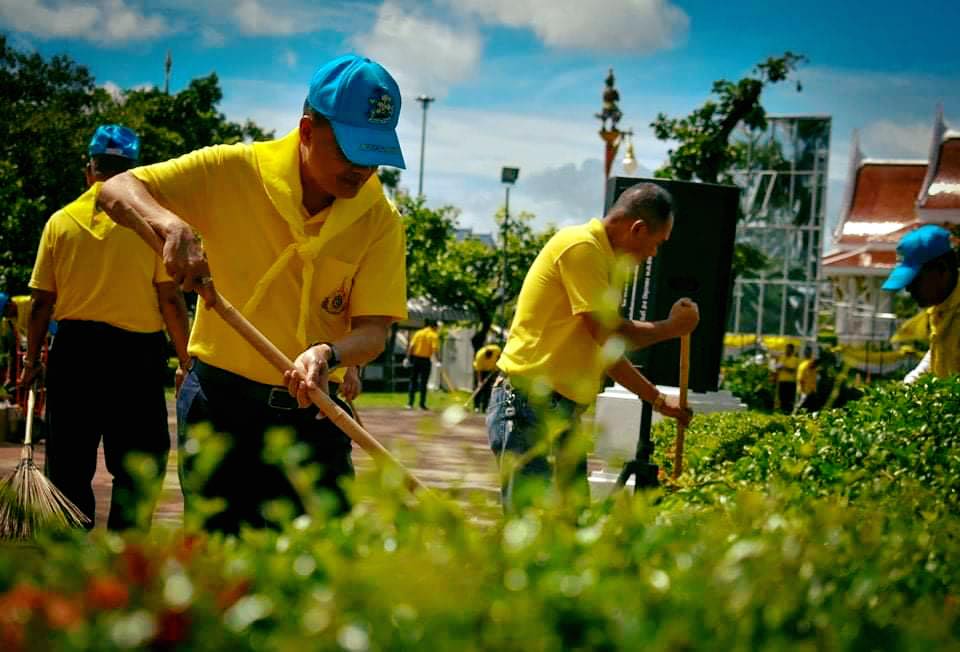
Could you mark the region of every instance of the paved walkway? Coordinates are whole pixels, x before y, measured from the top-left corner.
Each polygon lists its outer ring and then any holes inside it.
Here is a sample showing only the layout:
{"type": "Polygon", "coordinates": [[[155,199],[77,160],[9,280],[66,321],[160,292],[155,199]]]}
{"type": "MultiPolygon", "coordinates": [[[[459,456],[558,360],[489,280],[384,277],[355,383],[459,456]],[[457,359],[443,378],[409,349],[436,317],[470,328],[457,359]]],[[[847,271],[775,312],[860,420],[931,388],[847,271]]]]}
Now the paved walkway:
{"type": "MultiPolygon", "coordinates": [[[[482,416],[471,414],[454,426],[446,426],[440,413],[377,408],[361,409],[361,417],[365,426],[381,443],[395,454],[428,486],[455,489],[457,498],[478,497],[495,511],[498,499],[497,467],[493,455],[489,450],[482,416]]],[[[182,522],[183,504],[176,469],[175,411],[172,404],[168,408],[172,447],[162,496],[155,515],[155,521],[176,525],[182,522]]],[[[101,447],[98,470],[94,480],[94,489],[97,500],[96,527],[104,527],[109,508],[111,477],[106,471],[101,447]]],[[[14,442],[0,443],[0,477],[6,477],[18,464],[21,447],[14,442]]],[[[359,478],[374,470],[373,460],[354,444],[354,462],[359,478]]],[[[42,442],[35,447],[35,459],[42,469],[44,448],[42,442]]]]}

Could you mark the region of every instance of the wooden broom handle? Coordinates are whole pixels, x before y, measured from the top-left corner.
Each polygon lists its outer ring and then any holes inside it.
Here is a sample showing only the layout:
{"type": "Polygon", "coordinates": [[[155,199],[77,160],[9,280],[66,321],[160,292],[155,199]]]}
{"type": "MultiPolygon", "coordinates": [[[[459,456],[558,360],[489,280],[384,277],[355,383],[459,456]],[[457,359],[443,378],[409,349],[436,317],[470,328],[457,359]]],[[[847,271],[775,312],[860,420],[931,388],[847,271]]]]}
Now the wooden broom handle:
{"type": "MultiPolygon", "coordinates": [[[[681,337],[680,344],[680,364],[679,407],[682,410],[687,408],[687,401],[689,373],[690,341],[692,337],[688,334],[681,337]]],[[[677,479],[682,472],[683,458],[683,452],[686,427],[678,421],[677,424],[677,436],[675,446],[675,450],[673,471],[672,475],[673,479],[677,479]]]]}
{"type": "MultiPolygon", "coordinates": [[[[318,388],[309,392],[310,399],[320,410],[327,417],[363,449],[381,466],[388,462],[400,470],[403,474],[404,485],[412,492],[419,490],[428,491],[426,486],[418,479],[378,441],[353,419],[324,392],[318,388]]],[[[251,323],[228,301],[216,290],[214,311],[251,345],[276,369],[281,373],[293,368],[293,362],[251,323]]],[[[139,223],[134,228],[148,243],[156,253],[162,257],[163,243],[157,234],[140,216],[135,216],[139,223]]]]}

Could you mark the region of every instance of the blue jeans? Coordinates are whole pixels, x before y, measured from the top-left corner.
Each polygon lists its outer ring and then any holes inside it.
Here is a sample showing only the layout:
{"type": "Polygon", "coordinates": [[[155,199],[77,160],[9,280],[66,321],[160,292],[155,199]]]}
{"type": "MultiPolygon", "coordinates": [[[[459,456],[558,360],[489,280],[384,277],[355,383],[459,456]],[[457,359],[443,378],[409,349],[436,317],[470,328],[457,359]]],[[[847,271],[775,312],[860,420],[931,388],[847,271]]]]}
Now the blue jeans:
{"type": "Polygon", "coordinates": [[[554,485],[563,494],[575,496],[582,500],[590,498],[587,480],[587,456],[589,445],[585,434],[579,431],[579,420],[586,407],[576,403],[555,392],[538,400],[513,386],[509,381],[497,379],[485,417],[489,441],[501,470],[501,491],[504,511],[517,511],[534,502],[554,485]]]}

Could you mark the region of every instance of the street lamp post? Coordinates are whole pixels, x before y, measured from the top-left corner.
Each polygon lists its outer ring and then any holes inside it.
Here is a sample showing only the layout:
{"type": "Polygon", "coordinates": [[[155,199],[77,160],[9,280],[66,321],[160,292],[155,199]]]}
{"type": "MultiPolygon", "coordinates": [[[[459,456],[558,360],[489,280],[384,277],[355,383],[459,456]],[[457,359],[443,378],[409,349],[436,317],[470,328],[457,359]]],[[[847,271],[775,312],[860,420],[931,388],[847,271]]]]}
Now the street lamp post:
{"type": "Polygon", "coordinates": [[[425,153],[425,136],[427,112],[428,107],[431,102],[435,101],[435,98],[425,95],[419,95],[416,100],[422,104],[422,119],[421,140],[420,163],[418,189],[418,196],[423,197],[424,157],[425,153]]]}
{"type": "Polygon", "coordinates": [[[500,284],[501,295],[500,318],[501,326],[500,341],[502,346],[505,339],[504,335],[506,328],[506,310],[508,273],[507,269],[508,261],[508,239],[509,205],[510,188],[517,180],[519,173],[519,168],[513,167],[503,167],[501,171],[501,180],[505,188],[505,211],[502,229],[502,240],[503,254],[500,284]]]}

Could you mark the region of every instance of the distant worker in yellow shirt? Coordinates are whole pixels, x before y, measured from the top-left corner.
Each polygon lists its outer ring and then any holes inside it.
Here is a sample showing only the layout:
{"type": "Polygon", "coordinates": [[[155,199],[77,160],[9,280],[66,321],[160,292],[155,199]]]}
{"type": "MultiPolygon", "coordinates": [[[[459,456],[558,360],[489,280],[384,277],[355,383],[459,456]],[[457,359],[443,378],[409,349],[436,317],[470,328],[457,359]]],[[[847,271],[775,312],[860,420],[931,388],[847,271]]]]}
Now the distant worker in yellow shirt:
{"type": "Polygon", "coordinates": [[[475,411],[485,413],[489,404],[493,382],[492,376],[496,373],[496,366],[502,352],[500,347],[496,344],[491,343],[479,349],[475,355],[473,365],[475,376],[475,387],[478,388],[474,400],[475,411]]]}
{"type": "Polygon", "coordinates": [[[780,410],[788,414],[793,412],[796,399],[797,385],[797,370],[801,360],[796,354],[796,346],[792,343],[786,343],[784,354],[777,359],[774,372],[776,396],[780,410]]]}
{"type": "Polygon", "coordinates": [[[925,373],[931,373],[942,378],[960,372],[960,284],[958,280],[958,257],[952,246],[949,231],[936,225],[925,225],[903,236],[897,247],[899,262],[882,286],[884,290],[891,291],[907,290],[920,307],[927,308],[930,330],[930,349],[916,368],[907,375],[905,382],[912,382],[925,373]]]}
{"type": "Polygon", "coordinates": [[[267,432],[278,427],[294,433],[307,463],[321,469],[313,489],[326,494],[332,513],[342,513],[350,507],[341,481],[352,476],[351,440],[309,402],[308,390],[319,387],[348,409],[336,393],[347,367],[362,366],[383,352],[390,324],[406,317],[405,247],[403,225],[395,208],[386,198],[376,173],[378,165],[405,167],[396,131],[402,102],[397,83],[381,65],[364,57],[342,56],[321,66],[312,77],[297,127],[277,140],[210,147],[116,177],[104,187],[102,201],[111,218],[132,227],[140,215],[164,241],[164,264],[186,290],[196,289],[208,305],[214,300],[213,285],[295,363],[295,370],[282,375],[212,310],[199,309],[190,340],[190,353],[195,361],[177,400],[186,513],[200,517],[206,528],[235,534],[243,524],[264,528],[303,512],[300,496],[280,468],[263,460],[267,432]],[[227,437],[228,447],[219,464],[206,478],[192,472],[205,442],[196,426],[207,423],[227,437]],[[196,509],[212,502],[221,508],[214,514],[196,509]]]}
{"type": "Polygon", "coordinates": [[[675,303],[665,321],[645,322],[622,319],[619,313],[621,292],[635,264],[656,254],[659,246],[670,237],[673,226],[673,200],[668,192],[656,184],[640,183],[624,191],[603,219],[561,229],[551,238],[534,261],[525,278],[506,345],[498,363],[501,374],[496,382],[486,417],[490,444],[501,465],[504,508],[519,509],[548,488],[553,477],[560,488],[588,499],[587,468],[588,437],[577,433],[578,419],[600,390],[604,373],[652,405],[657,412],[687,423],[692,413],[679,407],[677,399],[665,396],[626,359],[623,353],[692,332],[699,320],[698,306],[687,298],[675,303]]]}
{"type": "Polygon", "coordinates": [[[46,470],[52,482],[92,520],[95,516],[95,499],[92,487],[102,438],[107,471],[114,477],[107,526],[114,530],[147,526],[164,477],[170,445],[164,384],[167,367],[167,343],[163,332],[164,324],[173,341],[182,366],[187,364],[188,320],[183,296],[165,270],[160,258],[129,229],[120,228],[101,211],[98,201],[104,181],[136,165],[141,145],[134,131],[119,125],[98,126],[89,144],[86,176],[88,191],[53,215],[44,226],[30,283],[32,297],[26,350],[20,384],[30,386],[41,374],[40,356],[51,318],[58,320],[58,332],[48,355],[46,470]],[[143,477],[136,477],[128,467],[136,453],[154,462],[143,477]]]}
{"type": "Polygon", "coordinates": [[[797,368],[796,390],[797,394],[795,405],[795,411],[801,409],[810,411],[815,407],[817,396],[819,359],[815,357],[811,349],[806,349],[804,360],[801,360],[797,368]]]}
{"type": "Polygon", "coordinates": [[[420,394],[419,407],[424,410],[428,409],[426,402],[428,383],[434,361],[439,352],[439,337],[436,321],[428,318],[425,322],[425,327],[415,332],[408,342],[406,356],[410,364],[411,374],[409,388],[407,409],[413,409],[415,394],[418,390],[420,394]]]}

